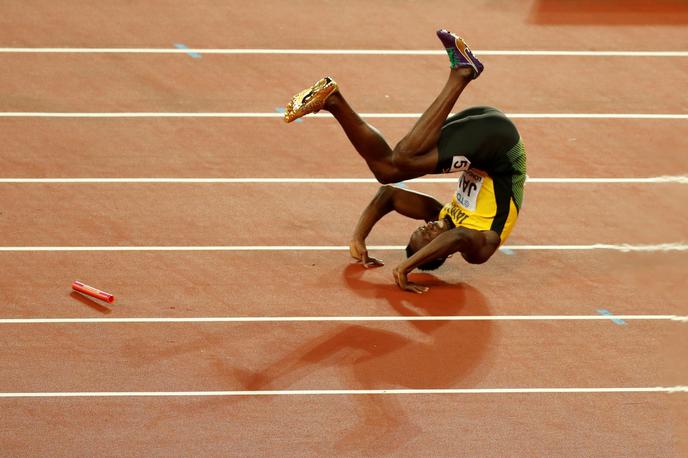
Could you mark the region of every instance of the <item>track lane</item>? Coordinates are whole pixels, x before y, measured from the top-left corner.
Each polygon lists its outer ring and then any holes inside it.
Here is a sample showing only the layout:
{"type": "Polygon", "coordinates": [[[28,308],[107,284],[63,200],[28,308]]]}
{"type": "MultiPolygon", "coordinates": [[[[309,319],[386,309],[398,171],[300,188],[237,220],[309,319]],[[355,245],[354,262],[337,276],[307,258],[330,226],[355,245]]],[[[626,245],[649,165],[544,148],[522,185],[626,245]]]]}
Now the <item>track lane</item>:
{"type": "MultiPolygon", "coordinates": [[[[360,213],[378,189],[375,184],[239,184],[126,184],[4,184],[2,189],[5,202],[0,225],[4,246],[69,246],[134,245],[139,246],[188,245],[340,245],[347,243],[360,213]]],[[[660,243],[679,242],[686,239],[684,203],[688,197],[688,187],[682,184],[640,184],[598,185],[557,184],[528,186],[519,222],[508,244],[539,244],[550,245],[612,243],[660,243]]],[[[370,240],[370,245],[393,245],[406,244],[411,231],[418,226],[418,222],[393,214],[379,224],[370,240]]],[[[455,188],[453,184],[413,183],[413,188],[448,202],[455,188]]]]}
{"type": "MultiPolygon", "coordinates": [[[[447,77],[446,56],[387,57],[369,56],[289,56],[211,56],[195,59],[182,55],[6,55],[0,55],[0,65],[14,70],[0,74],[2,111],[33,112],[111,112],[274,112],[277,107],[283,107],[294,93],[325,75],[333,75],[353,105],[359,112],[423,112],[438,94],[447,77]]],[[[486,71],[461,97],[462,104],[498,106],[507,112],[538,113],[686,113],[688,95],[675,91],[688,68],[688,59],[646,58],[641,72],[636,59],[563,58],[537,57],[530,58],[489,56],[485,59],[486,71]],[[632,95],[619,81],[633,81],[632,95]],[[655,83],[660,78],[666,83],[659,86],[655,83]]]]}
{"type": "Polygon", "coordinates": [[[303,316],[394,316],[404,310],[409,314],[458,315],[480,315],[474,304],[487,304],[489,315],[594,315],[601,307],[615,314],[661,314],[686,315],[687,295],[683,286],[687,262],[685,253],[536,252],[498,253],[486,264],[475,266],[453,258],[432,275],[413,274],[411,278],[431,286],[429,293],[419,295],[403,292],[394,285],[391,271],[404,257],[402,252],[371,252],[386,261],[386,267],[369,270],[350,264],[347,252],[295,252],[223,252],[0,253],[2,318],[105,317],[303,316]],[[75,278],[115,294],[116,302],[111,306],[83,298],[69,290],[75,278]],[[448,309],[443,304],[461,304],[460,310],[448,309]]]}
{"type": "Polygon", "coordinates": [[[681,456],[685,446],[685,428],[688,403],[686,396],[637,394],[631,395],[604,394],[600,395],[428,396],[378,397],[366,396],[217,399],[111,399],[1,400],[4,413],[0,422],[0,435],[9,452],[72,456],[80,454],[97,455],[105,451],[166,456],[182,453],[189,455],[214,455],[220,450],[230,450],[238,455],[276,456],[276,453],[303,456],[359,453],[424,455],[430,450],[441,450],[448,455],[502,456],[515,454],[547,456],[560,455],[640,455],[681,456]],[[488,419],[489,427],[475,427],[488,419]]]}
{"type": "MultiPolygon", "coordinates": [[[[3,139],[1,177],[252,177],[372,177],[371,173],[334,120],[308,118],[302,123],[287,125],[278,119],[0,119],[0,135],[3,139]]],[[[688,174],[688,162],[680,152],[688,150],[688,137],[676,135],[688,122],[683,120],[611,120],[515,119],[528,151],[528,174],[533,177],[642,177],[688,174]]],[[[376,119],[369,121],[382,131],[392,146],[403,137],[413,125],[413,119],[376,119]]],[[[459,103],[457,110],[466,105],[459,103]]]]}
{"type": "MultiPolygon", "coordinates": [[[[635,321],[626,327],[603,321],[575,322],[454,322],[311,323],[224,323],[3,325],[1,338],[4,377],[0,384],[1,392],[118,391],[185,391],[420,388],[613,387],[676,386],[685,384],[685,365],[675,361],[680,352],[674,350],[685,335],[683,323],[635,321]]],[[[489,313],[487,305],[474,303],[473,307],[481,314],[489,313]]]]}

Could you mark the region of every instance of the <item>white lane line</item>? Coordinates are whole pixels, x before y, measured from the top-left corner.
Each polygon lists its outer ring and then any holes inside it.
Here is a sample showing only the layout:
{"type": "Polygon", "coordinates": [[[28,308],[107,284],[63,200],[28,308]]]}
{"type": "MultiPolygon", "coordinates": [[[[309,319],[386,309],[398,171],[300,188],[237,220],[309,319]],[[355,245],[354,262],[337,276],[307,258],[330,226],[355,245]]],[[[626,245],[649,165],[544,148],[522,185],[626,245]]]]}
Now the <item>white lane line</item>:
{"type": "Polygon", "coordinates": [[[122,323],[225,323],[300,322],[394,322],[417,321],[585,321],[642,320],[688,322],[688,316],[666,315],[510,315],[492,316],[486,315],[484,316],[299,316],[277,317],[140,317],[118,318],[10,318],[0,319],[0,324],[16,325],[21,324],[65,324],[122,323]]]}
{"type": "MultiPolygon", "coordinates": [[[[86,48],[52,47],[33,48],[27,47],[0,47],[0,53],[51,53],[126,54],[184,54],[189,53],[231,55],[271,54],[276,55],[343,55],[412,56],[447,55],[444,50],[397,50],[375,49],[270,49],[226,48],[205,48],[183,49],[157,48],[86,48]]],[[[688,57],[688,51],[620,51],[606,50],[602,51],[568,50],[472,50],[476,55],[489,56],[550,56],[573,57],[688,57]]]]}
{"type": "MultiPolygon", "coordinates": [[[[261,245],[255,246],[243,245],[245,246],[235,245],[225,246],[212,245],[208,246],[0,246],[0,252],[84,252],[109,251],[241,251],[349,251],[349,246],[309,246],[301,245],[281,246],[261,245]]],[[[500,247],[500,250],[548,251],[579,251],[602,250],[625,252],[655,252],[688,251],[688,243],[664,243],[662,244],[648,244],[644,245],[622,244],[563,245],[507,245],[500,247]]],[[[378,246],[368,246],[368,250],[389,251],[404,250],[405,246],[392,246],[388,245],[378,246]]]]}
{"type": "Polygon", "coordinates": [[[633,245],[634,244],[604,244],[582,245],[516,245],[499,247],[500,249],[521,250],[556,250],[575,251],[598,250],[607,250],[625,252],[651,252],[682,251],[688,250],[688,244],[682,243],[665,243],[663,244],[633,245]]]}
{"type": "MultiPolygon", "coordinates": [[[[144,184],[247,184],[251,183],[262,184],[342,184],[365,183],[379,184],[377,180],[372,178],[239,178],[92,178],[0,178],[0,184],[104,184],[121,183],[144,184]]],[[[656,183],[673,183],[688,184],[688,175],[676,176],[643,177],[631,178],[584,178],[580,177],[566,178],[527,178],[527,183],[540,184],[565,184],[569,183],[584,184],[623,184],[656,183]]],[[[457,183],[457,177],[452,178],[419,178],[406,181],[410,183],[457,183]]]]}
{"type": "Polygon", "coordinates": [[[527,183],[592,183],[647,183],[681,183],[688,184],[688,175],[683,175],[681,176],[669,176],[649,177],[627,178],[579,178],[528,178],[527,183]]]}
{"type": "MultiPolygon", "coordinates": [[[[114,118],[283,118],[283,114],[275,112],[0,112],[0,117],[9,118],[114,118]]],[[[510,118],[517,119],[648,119],[677,120],[688,119],[688,114],[618,113],[506,113],[510,118]]],[[[362,118],[383,118],[392,119],[419,118],[422,113],[358,113],[362,118]]],[[[310,118],[332,118],[332,114],[326,113],[306,115],[310,118]]]]}
{"type": "Polygon", "coordinates": [[[353,390],[268,390],[246,391],[164,391],[102,392],[0,392],[0,398],[57,398],[80,397],[186,397],[231,396],[306,396],[349,395],[399,395],[476,394],[556,394],[560,393],[581,394],[648,393],[666,393],[671,394],[688,392],[688,386],[680,386],[666,387],[658,386],[656,387],[618,387],[558,388],[517,388],[429,389],[401,389],[353,390]]]}

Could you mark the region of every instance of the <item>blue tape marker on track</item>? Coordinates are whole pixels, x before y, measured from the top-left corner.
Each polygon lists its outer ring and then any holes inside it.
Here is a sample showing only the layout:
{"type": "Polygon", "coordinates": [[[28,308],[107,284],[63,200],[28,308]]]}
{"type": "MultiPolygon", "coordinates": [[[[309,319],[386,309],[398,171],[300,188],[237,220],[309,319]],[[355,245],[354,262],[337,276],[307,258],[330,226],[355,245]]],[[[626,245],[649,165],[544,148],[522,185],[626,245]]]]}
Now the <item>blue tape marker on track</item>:
{"type": "MultiPolygon", "coordinates": [[[[274,110],[278,113],[283,114],[285,113],[285,108],[281,107],[279,107],[274,110]]],[[[303,119],[301,118],[299,118],[294,121],[298,123],[304,122],[303,121],[303,119]]]]}
{"type": "Polygon", "coordinates": [[[500,249],[504,254],[512,256],[515,254],[515,251],[505,247],[501,247],[500,249]]]}
{"type": "MultiPolygon", "coordinates": [[[[605,316],[613,317],[613,314],[606,309],[598,309],[597,312],[599,314],[605,316]]],[[[624,320],[616,318],[612,318],[611,321],[618,325],[625,325],[627,324],[624,320]]]]}
{"type": "Polygon", "coordinates": [[[393,185],[400,188],[406,188],[408,187],[406,183],[404,182],[398,182],[393,185]]]}
{"type": "MultiPolygon", "coordinates": [[[[201,54],[200,54],[196,52],[188,52],[187,54],[191,56],[193,58],[201,58],[201,54]]],[[[175,44],[175,47],[179,49],[185,49],[183,50],[189,49],[186,45],[182,44],[175,44]]]]}

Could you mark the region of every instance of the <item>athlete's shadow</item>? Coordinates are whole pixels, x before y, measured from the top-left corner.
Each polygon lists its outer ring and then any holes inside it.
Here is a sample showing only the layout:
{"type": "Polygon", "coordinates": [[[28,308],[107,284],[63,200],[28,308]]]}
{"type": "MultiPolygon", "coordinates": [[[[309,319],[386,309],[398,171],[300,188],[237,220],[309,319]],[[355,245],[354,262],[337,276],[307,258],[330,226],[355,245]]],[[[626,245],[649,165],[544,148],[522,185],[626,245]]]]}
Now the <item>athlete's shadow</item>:
{"type": "MultiPolygon", "coordinates": [[[[488,369],[489,363],[484,357],[491,337],[490,321],[437,321],[380,322],[364,325],[343,325],[292,350],[258,373],[235,373],[246,390],[273,389],[287,389],[323,366],[334,366],[341,369],[340,377],[347,389],[444,388],[474,386],[488,369]]],[[[421,295],[404,292],[392,283],[377,284],[363,279],[366,268],[352,263],[343,270],[343,280],[347,287],[359,296],[368,299],[385,299],[397,314],[407,316],[489,315],[488,303],[478,290],[464,283],[449,284],[429,275],[415,278],[430,286],[430,291],[421,295]]],[[[352,447],[359,447],[369,453],[389,453],[413,437],[418,429],[408,418],[403,404],[394,396],[356,396],[362,422],[352,431],[340,440],[337,446],[350,451],[352,447]]]]}
{"type": "MultiPolygon", "coordinates": [[[[490,337],[490,321],[440,321],[410,321],[406,323],[417,332],[407,333],[397,324],[384,326],[397,332],[387,332],[376,328],[353,326],[344,331],[358,343],[357,348],[365,349],[369,356],[359,358],[354,369],[356,377],[362,387],[381,388],[392,386],[412,388],[449,388],[461,380],[462,386],[471,385],[480,378],[478,368],[490,337]]],[[[377,284],[366,281],[363,277],[366,269],[357,264],[351,264],[343,271],[343,277],[348,287],[358,295],[367,298],[384,298],[400,316],[434,316],[489,315],[488,302],[478,290],[464,283],[450,284],[428,274],[416,275],[415,280],[431,287],[429,292],[420,295],[402,291],[392,283],[377,284]]]]}

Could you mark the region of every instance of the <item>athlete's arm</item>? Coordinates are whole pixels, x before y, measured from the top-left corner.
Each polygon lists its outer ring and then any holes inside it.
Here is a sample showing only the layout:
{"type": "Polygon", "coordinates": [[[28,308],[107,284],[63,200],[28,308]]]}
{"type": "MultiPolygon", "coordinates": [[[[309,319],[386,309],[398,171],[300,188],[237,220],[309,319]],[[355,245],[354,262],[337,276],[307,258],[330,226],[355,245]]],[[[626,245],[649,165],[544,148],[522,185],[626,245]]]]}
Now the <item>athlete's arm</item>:
{"type": "Polygon", "coordinates": [[[383,265],[382,261],[368,256],[365,240],[377,222],[390,212],[395,211],[410,218],[431,221],[435,219],[442,208],[442,204],[430,196],[420,193],[388,185],[380,186],[377,193],[362,213],[356,226],[350,245],[350,253],[352,257],[362,262],[366,267],[383,265]]]}
{"type": "Polygon", "coordinates": [[[496,232],[492,231],[481,231],[460,227],[449,230],[441,234],[396,267],[393,272],[396,284],[402,289],[419,293],[427,291],[427,287],[408,282],[407,275],[417,267],[429,261],[441,258],[445,258],[456,252],[461,252],[464,258],[471,263],[484,263],[498,249],[500,240],[496,232]]]}

